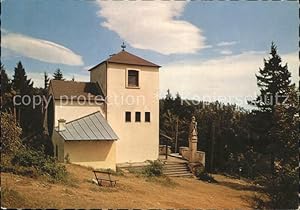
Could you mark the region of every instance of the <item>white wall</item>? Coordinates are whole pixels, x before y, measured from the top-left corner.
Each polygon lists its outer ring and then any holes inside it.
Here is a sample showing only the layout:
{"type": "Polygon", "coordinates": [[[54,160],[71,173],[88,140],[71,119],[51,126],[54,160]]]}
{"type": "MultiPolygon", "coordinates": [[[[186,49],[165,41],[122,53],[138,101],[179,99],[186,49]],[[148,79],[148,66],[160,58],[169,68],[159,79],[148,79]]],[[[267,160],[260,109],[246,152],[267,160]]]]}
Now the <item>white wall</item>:
{"type": "MultiPolygon", "coordinates": [[[[91,71],[91,81],[98,81],[106,93],[108,103],[106,117],[108,122],[120,139],[116,143],[116,163],[135,162],[142,162],[148,160],[154,160],[158,158],[159,144],[159,69],[156,67],[151,67],[108,63],[107,71],[105,64],[101,65],[95,69],[91,71]],[[126,68],[140,69],[139,82],[140,87],[134,89],[126,88],[126,68]],[[132,122],[125,122],[125,112],[130,110],[132,122]],[[135,111],[141,112],[141,122],[135,122],[135,111]],[[145,122],[145,112],[151,112],[151,122],[145,122]]],[[[55,127],[58,123],[56,122],[61,118],[65,119],[67,122],[100,110],[104,117],[104,108],[96,105],[88,106],[81,106],[77,104],[60,106],[56,100],[55,107],[55,127]]]]}
{"type": "Polygon", "coordinates": [[[159,144],[159,100],[158,96],[159,90],[159,70],[155,67],[143,67],[130,65],[114,64],[109,63],[107,71],[107,93],[108,97],[107,114],[107,119],[119,138],[116,146],[117,163],[134,162],[142,162],[148,160],[154,160],[158,158],[159,144]],[[126,68],[140,69],[139,81],[140,89],[132,89],[126,88],[126,68]],[[131,111],[132,122],[125,122],[125,111],[131,111]],[[141,112],[141,122],[135,122],[135,112],[137,111],[141,112]],[[145,113],[146,111],[151,113],[151,123],[145,122],[145,113]],[[134,98],[135,102],[131,104],[131,99],[134,98]]]}
{"type": "Polygon", "coordinates": [[[58,120],[61,119],[65,119],[67,123],[68,122],[77,119],[98,111],[105,117],[105,114],[103,110],[104,105],[102,102],[102,105],[96,104],[95,103],[90,105],[87,103],[81,105],[76,102],[73,102],[73,104],[64,105],[65,101],[64,100],[61,104],[59,100],[55,100],[55,120],[54,118],[55,126],[59,125],[58,124],[58,120]]]}
{"type": "Polygon", "coordinates": [[[95,169],[108,169],[116,170],[116,149],[115,145],[116,145],[115,141],[107,141],[100,140],[96,141],[65,141],[64,146],[64,154],[69,156],[70,162],[76,164],[94,168],[95,169]]]}
{"type": "Polygon", "coordinates": [[[54,148],[54,157],[57,157],[59,162],[65,162],[65,158],[68,154],[70,162],[76,164],[88,167],[91,167],[95,169],[99,168],[116,170],[116,141],[106,141],[102,140],[90,141],[86,140],[80,141],[66,141],[60,136],[58,132],[54,131],[53,134],[52,141],[54,148]],[[58,154],[56,154],[56,145],[58,149],[58,154]]]}

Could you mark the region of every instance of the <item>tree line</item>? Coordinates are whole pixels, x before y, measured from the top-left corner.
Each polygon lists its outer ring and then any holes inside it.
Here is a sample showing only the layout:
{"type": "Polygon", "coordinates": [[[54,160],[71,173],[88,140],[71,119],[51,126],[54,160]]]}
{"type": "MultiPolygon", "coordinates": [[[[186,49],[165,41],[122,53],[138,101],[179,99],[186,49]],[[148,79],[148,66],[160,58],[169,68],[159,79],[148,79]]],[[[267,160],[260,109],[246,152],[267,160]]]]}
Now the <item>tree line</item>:
{"type": "MultiPolygon", "coordinates": [[[[9,77],[6,70],[4,65],[1,63],[1,112],[6,112],[13,116],[15,120],[18,125],[22,130],[20,137],[23,139],[25,145],[36,148],[45,147],[50,147],[50,143],[49,139],[47,135],[44,131],[43,124],[44,124],[45,112],[44,104],[43,103],[35,105],[34,107],[31,105],[32,99],[30,105],[25,105],[22,103],[20,103],[21,98],[16,98],[14,105],[13,100],[15,95],[20,95],[21,97],[26,95],[29,101],[35,95],[43,96],[47,97],[48,87],[50,80],[50,78],[46,72],[44,74],[44,87],[34,87],[33,82],[27,75],[22,63],[19,61],[14,69],[14,72],[11,79],[9,77]]],[[[53,74],[52,79],[57,80],[65,80],[62,71],[58,68],[53,74]]],[[[51,153],[51,148],[47,150],[51,153]]]]}
{"type": "MultiPolygon", "coordinates": [[[[39,88],[33,87],[33,81],[27,77],[26,72],[21,62],[18,62],[14,70],[14,73],[12,79],[9,78],[3,65],[1,65],[1,172],[8,172],[25,176],[35,177],[33,178],[42,177],[52,182],[65,182],[69,179],[67,171],[64,165],[58,163],[53,156],[53,148],[50,137],[44,129],[43,126],[45,111],[43,103],[32,106],[32,98],[35,96],[43,96],[47,97],[47,90],[50,78],[48,76],[46,72],[44,75],[44,88],[39,88]],[[18,95],[21,96],[26,96],[27,100],[31,100],[30,103],[20,103],[16,99],[14,104],[13,98],[18,95]]],[[[57,70],[54,74],[54,79],[63,79],[61,72],[57,70]]]]}
{"type": "Polygon", "coordinates": [[[172,138],[172,143],[165,138],[160,139],[160,144],[168,144],[172,146],[172,151],[177,153],[180,146],[188,146],[188,127],[192,116],[195,116],[198,123],[198,149],[206,152],[206,170],[211,173],[225,173],[230,175],[246,177],[263,186],[264,195],[268,195],[266,200],[261,197],[254,198],[259,208],[296,208],[298,204],[298,175],[299,169],[297,152],[298,148],[299,132],[298,128],[299,122],[299,90],[291,81],[291,74],[288,70],[287,64],[282,64],[281,58],[278,54],[276,46],[272,42],[269,59],[264,59],[264,67],[259,69],[256,75],[257,83],[260,93],[255,100],[247,102],[253,106],[253,110],[247,110],[232,104],[225,104],[217,101],[209,103],[201,101],[183,100],[178,92],[174,97],[169,90],[165,97],[160,100],[160,132],[172,138]]]}

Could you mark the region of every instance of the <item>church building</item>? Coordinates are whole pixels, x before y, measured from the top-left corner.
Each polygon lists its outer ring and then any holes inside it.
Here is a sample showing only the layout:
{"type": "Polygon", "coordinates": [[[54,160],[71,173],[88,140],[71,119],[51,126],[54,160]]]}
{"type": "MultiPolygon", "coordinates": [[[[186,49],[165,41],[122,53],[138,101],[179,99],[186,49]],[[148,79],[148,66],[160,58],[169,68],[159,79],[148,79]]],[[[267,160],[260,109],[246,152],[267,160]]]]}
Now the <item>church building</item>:
{"type": "Polygon", "coordinates": [[[159,143],[159,70],[160,66],[141,58],[126,51],[124,49],[120,52],[111,56],[89,70],[90,76],[90,82],[51,80],[49,87],[49,96],[51,99],[47,109],[47,127],[52,140],[55,157],[61,162],[65,161],[85,166],[96,168],[109,168],[115,170],[117,164],[128,163],[136,163],[158,159],[159,143]]]}

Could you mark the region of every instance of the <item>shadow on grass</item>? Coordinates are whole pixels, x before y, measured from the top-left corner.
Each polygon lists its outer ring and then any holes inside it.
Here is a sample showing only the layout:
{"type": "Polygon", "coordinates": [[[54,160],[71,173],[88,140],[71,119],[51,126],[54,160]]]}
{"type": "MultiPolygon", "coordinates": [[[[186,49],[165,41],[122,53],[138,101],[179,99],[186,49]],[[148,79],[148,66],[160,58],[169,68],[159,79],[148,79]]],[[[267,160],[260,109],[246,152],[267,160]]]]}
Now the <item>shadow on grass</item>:
{"type": "Polygon", "coordinates": [[[246,185],[232,182],[224,181],[218,181],[218,183],[216,184],[223,186],[228,187],[232,189],[246,191],[251,191],[260,192],[262,191],[262,187],[254,185],[246,185]]]}
{"type": "Polygon", "coordinates": [[[266,209],[266,207],[265,205],[267,201],[267,199],[263,194],[259,193],[256,193],[252,195],[244,195],[240,196],[240,198],[246,201],[251,209],[266,209]]]}

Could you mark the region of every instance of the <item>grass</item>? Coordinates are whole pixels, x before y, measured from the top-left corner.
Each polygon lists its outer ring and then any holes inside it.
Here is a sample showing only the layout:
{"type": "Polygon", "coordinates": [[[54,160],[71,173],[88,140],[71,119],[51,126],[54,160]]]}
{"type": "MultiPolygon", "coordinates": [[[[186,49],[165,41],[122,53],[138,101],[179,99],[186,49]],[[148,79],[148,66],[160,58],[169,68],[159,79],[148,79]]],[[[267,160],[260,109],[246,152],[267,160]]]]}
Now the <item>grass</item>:
{"type": "Polygon", "coordinates": [[[162,186],[169,187],[174,187],[180,185],[172,179],[166,176],[161,176],[159,177],[148,177],[147,176],[146,181],[151,182],[158,184],[162,186]]]}
{"type": "Polygon", "coordinates": [[[25,207],[30,208],[71,208],[97,208],[101,207],[122,208],[134,208],[139,207],[144,209],[153,207],[162,208],[173,208],[188,209],[196,207],[199,208],[225,208],[229,209],[238,208],[242,209],[251,207],[251,204],[243,198],[249,198],[255,191],[249,191],[249,184],[242,180],[232,179],[219,175],[215,175],[216,180],[218,180],[220,184],[211,184],[193,179],[189,178],[169,178],[164,176],[156,177],[147,177],[143,175],[138,177],[125,171],[125,176],[119,176],[116,187],[105,187],[99,186],[92,182],[93,172],[85,168],[70,164],[66,166],[70,175],[73,176],[78,187],[71,187],[58,183],[50,183],[43,180],[21,176],[10,173],[1,173],[2,185],[2,206],[6,207],[17,208],[25,207]],[[240,187],[232,186],[239,183],[240,187]],[[232,185],[226,184],[231,182],[232,185]]]}
{"type": "Polygon", "coordinates": [[[64,193],[65,193],[69,195],[75,195],[75,193],[74,193],[70,190],[66,188],[65,190],[64,188],[64,193]]]}
{"type": "Polygon", "coordinates": [[[95,186],[91,186],[89,189],[94,192],[111,192],[109,193],[115,192],[119,192],[119,188],[117,187],[111,187],[101,186],[93,185],[95,186]]]}
{"type": "Polygon", "coordinates": [[[9,206],[14,206],[12,207],[18,208],[22,207],[23,203],[25,202],[25,198],[22,197],[20,193],[15,190],[8,187],[3,187],[2,185],[1,190],[1,203],[4,203],[9,206]]]}
{"type": "Polygon", "coordinates": [[[64,185],[66,186],[76,188],[74,187],[79,187],[80,182],[73,174],[67,173],[66,176],[65,176],[58,180],[54,178],[47,174],[42,174],[38,176],[34,177],[36,179],[42,182],[45,182],[53,184],[59,184],[64,185]]]}
{"type": "MultiPolygon", "coordinates": [[[[156,183],[157,184],[166,187],[174,187],[178,185],[174,180],[166,176],[161,174],[157,175],[152,174],[154,173],[149,173],[149,167],[145,166],[147,167],[131,167],[127,169],[130,173],[134,174],[135,176],[139,178],[141,177],[145,179],[148,182],[156,183]]],[[[153,168],[156,169],[156,167],[153,168]]]]}

